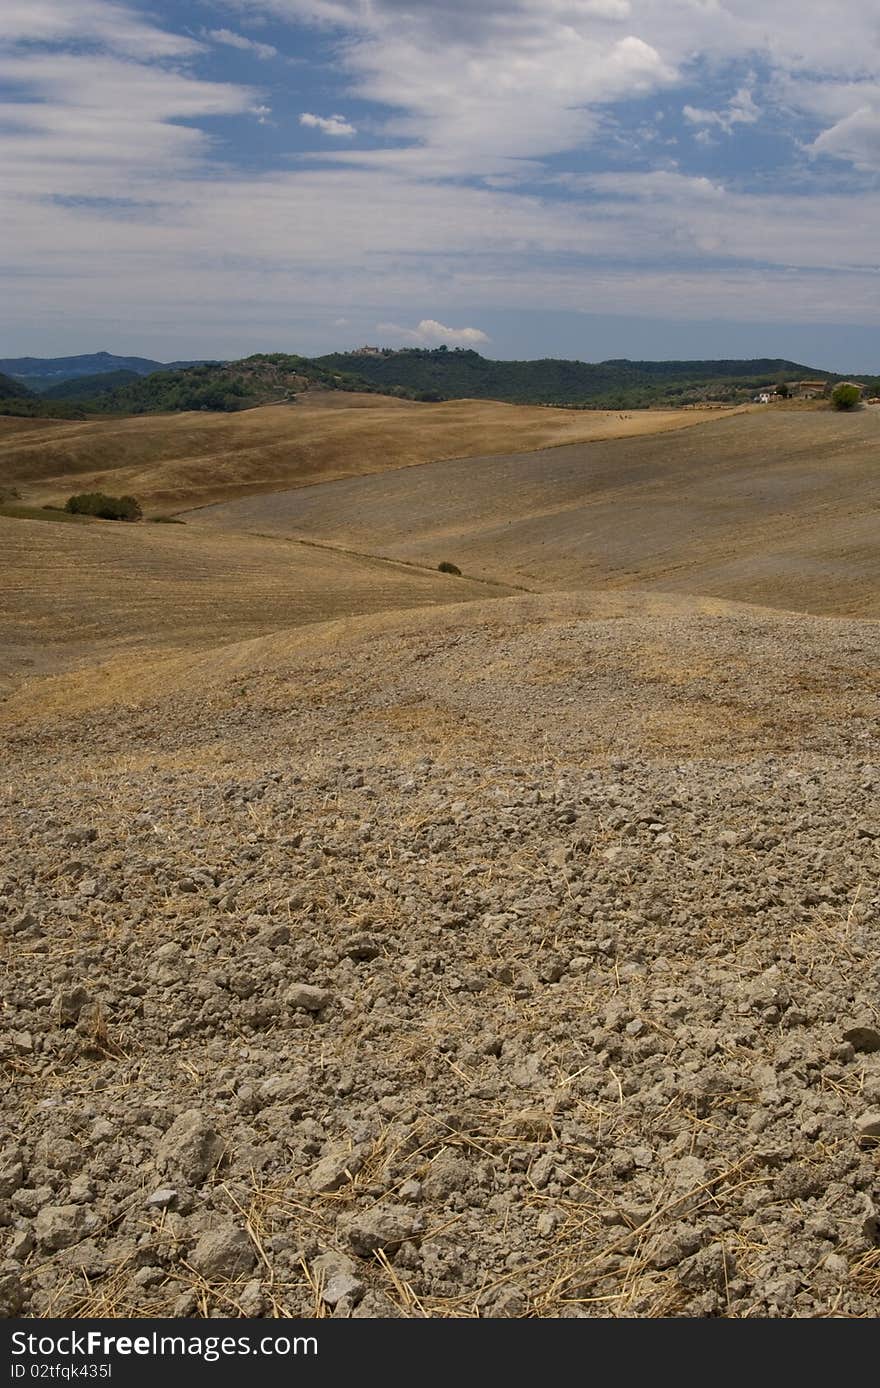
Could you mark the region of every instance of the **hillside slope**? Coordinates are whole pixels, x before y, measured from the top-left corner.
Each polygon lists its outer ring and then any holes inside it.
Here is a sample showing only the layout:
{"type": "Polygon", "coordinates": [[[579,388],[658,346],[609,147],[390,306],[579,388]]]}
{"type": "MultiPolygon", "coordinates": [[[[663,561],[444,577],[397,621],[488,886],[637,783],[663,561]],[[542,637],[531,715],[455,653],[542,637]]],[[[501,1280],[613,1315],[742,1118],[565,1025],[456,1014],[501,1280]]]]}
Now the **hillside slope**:
{"type": "Polygon", "coordinates": [[[877,825],[878,624],[794,616],[689,598],[615,594],[516,598],[332,622],[145,666],[129,656],[107,668],[32,683],[4,704],[0,837],[11,844],[0,896],[8,1082],[0,1093],[0,1119],[14,1136],[15,1259],[4,1264],[3,1292],[14,1313],[30,1317],[208,1316],[876,1318],[880,1305],[871,1111],[880,1098],[877,825]],[[49,1227],[26,1181],[45,1180],[55,1194],[49,1227]]]}
{"type": "Polygon", "coordinates": [[[192,524],[287,535],[425,564],[448,558],[469,574],[540,589],[646,586],[719,596],[814,612],[880,615],[880,551],[876,543],[880,490],[880,412],[869,409],[854,415],[758,411],[723,417],[684,432],[568,445],[543,452],[462,459],[426,465],[417,475],[388,473],[226,504],[191,514],[192,524]]]}
{"type": "Polygon", "coordinates": [[[223,498],[311,484],[315,481],[405,467],[432,459],[482,453],[494,449],[531,449],[572,440],[684,428],[713,417],[697,411],[637,413],[623,418],[617,413],[584,413],[481,402],[453,402],[431,405],[342,392],[316,392],[301,396],[294,405],[261,408],[230,415],[205,412],[65,423],[0,419],[0,472],[31,501],[62,502],[72,491],[97,490],[135,495],[148,509],[176,510],[223,498]]]}

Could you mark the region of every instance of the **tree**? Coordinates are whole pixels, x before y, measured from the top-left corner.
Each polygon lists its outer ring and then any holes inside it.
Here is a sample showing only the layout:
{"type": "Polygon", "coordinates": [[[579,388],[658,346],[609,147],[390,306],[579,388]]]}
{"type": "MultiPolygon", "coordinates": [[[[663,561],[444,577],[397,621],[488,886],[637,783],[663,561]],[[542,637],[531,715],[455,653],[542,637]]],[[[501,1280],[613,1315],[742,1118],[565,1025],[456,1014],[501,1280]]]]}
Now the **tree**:
{"type": "Polygon", "coordinates": [[[780,382],[776,388],[776,393],[779,398],[784,399],[788,399],[790,395],[790,391],[786,382],[780,382]]]}
{"type": "Polygon", "coordinates": [[[845,382],[837,385],[832,392],[831,401],[835,410],[842,411],[851,411],[857,407],[861,399],[861,392],[857,386],[845,382]]]}

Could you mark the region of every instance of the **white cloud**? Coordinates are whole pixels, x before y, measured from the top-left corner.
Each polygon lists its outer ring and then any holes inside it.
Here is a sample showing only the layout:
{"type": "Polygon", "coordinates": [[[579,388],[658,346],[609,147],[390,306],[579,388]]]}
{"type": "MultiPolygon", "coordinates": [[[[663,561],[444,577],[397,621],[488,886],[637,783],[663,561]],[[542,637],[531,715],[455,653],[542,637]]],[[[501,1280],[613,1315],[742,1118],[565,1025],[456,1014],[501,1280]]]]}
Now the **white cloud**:
{"type": "MultiPolygon", "coordinates": [[[[362,326],[385,317],[400,342],[475,344],[487,340],[480,328],[450,328],[431,318],[415,322],[414,305],[429,304],[443,319],[468,323],[495,309],[564,309],[668,317],[869,322],[880,310],[876,238],[880,193],[835,193],[820,169],[810,197],[775,189],[758,195],[726,189],[723,174],[698,180],[675,168],[598,175],[566,174],[565,151],[605,140],[613,104],[668,91],[687,78],[694,131],[708,139],[764,119],[757,102],[797,114],[799,135],[813,151],[870,170],[879,168],[880,81],[876,11],[862,0],[840,0],[833,13],[815,0],[442,0],[236,0],[239,13],[282,15],[333,26],[335,107],[356,96],[382,102],[390,111],[387,147],[363,152],[345,146],[356,126],[343,115],[302,114],[303,125],[330,137],[314,165],[245,172],[223,160],[225,147],[210,125],[212,116],[270,117],[261,94],[242,84],[206,81],[185,61],[205,48],[110,0],[2,0],[4,37],[13,45],[0,64],[9,93],[0,107],[0,243],[9,273],[2,288],[6,337],[35,323],[121,322],[171,334],[184,318],[227,342],[241,323],[253,334],[291,332],[302,304],[326,325],[342,312],[362,326]],[[745,81],[731,102],[719,94],[720,73],[746,71],[762,56],[762,86],[745,81]]],[[[646,163],[669,155],[643,142],[637,154],[646,163]]]]}
{"type": "MultiPolygon", "coordinates": [[[[703,69],[710,91],[727,64],[752,64],[757,54],[769,71],[767,89],[799,113],[816,113],[818,89],[825,104],[837,102],[836,120],[854,114],[863,103],[851,87],[880,77],[877,9],[863,0],[837,0],[832,11],[823,0],[677,0],[455,0],[245,0],[247,9],[343,28],[347,41],[339,54],[359,94],[402,112],[388,130],[417,142],[421,170],[441,176],[463,173],[512,175],[519,161],[565,150],[600,138],[603,126],[595,114],[605,104],[657,91],[703,69]]],[[[725,108],[705,102],[689,106],[699,139],[761,119],[748,85],[725,108]]],[[[397,168],[405,166],[399,152],[387,155],[397,168]]]]}
{"type": "Polygon", "coordinates": [[[683,106],[683,115],[689,123],[701,126],[717,126],[726,133],[731,133],[736,125],[743,124],[751,125],[757,123],[762,112],[755,102],[751,89],[747,86],[741,86],[726,107],[720,110],[708,110],[687,105],[683,106]]]}
{"type": "Polygon", "coordinates": [[[810,150],[816,154],[824,154],[848,161],[861,169],[880,172],[880,103],[876,106],[864,105],[823,132],[813,143],[810,150]]]}
{"type": "Polygon", "coordinates": [[[116,52],[144,57],[182,57],[198,52],[202,46],[189,37],[159,29],[126,5],[108,0],[2,0],[2,39],[6,44],[45,42],[91,42],[116,52]]]}
{"type": "Polygon", "coordinates": [[[267,60],[277,56],[278,50],[272,45],[256,41],[225,28],[207,30],[207,36],[216,43],[252,53],[261,60],[267,60]]]}
{"type": "Polygon", "coordinates": [[[246,88],[195,79],[181,72],[110,56],[92,55],[86,60],[76,53],[27,50],[16,56],[0,57],[0,79],[16,85],[21,99],[0,104],[0,154],[8,196],[15,192],[35,198],[66,196],[166,198],[173,195],[175,179],[194,171],[211,144],[204,131],[177,122],[203,117],[247,112],[254,105],[254,94],[246,88]]]}
{"type": "Polygon", "coordinates": [[[299,118],[299,123],[303,126],[320,130],[323,134],[333,137],[347,137],[354,136],[357,132],[356,127],[339,114],[333,114],[328,117],[321,117],[308,112],[302,112],[299,118]]]}
{"type": "Polygon", "coordinates": [[[466,346],[472,347],[490,342],[489,336],[481,330],[473,327],[451,328],[433,319],[422,319],[414,329],[408,328],[392,323],[378,323],[375,331],[392,334],[397,340],[431,346],[440,344],[466,346]]]}

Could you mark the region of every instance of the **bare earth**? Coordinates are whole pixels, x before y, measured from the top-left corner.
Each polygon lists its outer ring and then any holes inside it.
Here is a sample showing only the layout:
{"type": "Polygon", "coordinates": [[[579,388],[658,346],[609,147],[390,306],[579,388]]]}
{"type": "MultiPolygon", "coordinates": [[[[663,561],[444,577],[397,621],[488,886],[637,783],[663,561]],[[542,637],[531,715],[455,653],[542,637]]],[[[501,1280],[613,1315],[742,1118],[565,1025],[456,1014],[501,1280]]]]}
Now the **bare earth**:
{"type": "MultiPolygon", "coordinates": [[[[310,486],[269,496],[187,513],[185,526],[54,525],[0,518],[0,734],[0,949],[4,972],[2,1057],[12,1083],[0,1106],[1,1309],[30,1316],[160,1315],[868,1317],[880,1311],[880,819],[876,417],[766,411],[650,437],[572,445],[521,458],[503,452],[400,470],[310,486]],[[471,577],[437,574],[446,557],[471,577]]],[[[263,428],[257,412],[230,421],[189,417],[194,452],[215,428],[263,428]]],[[[197,499],[216,483],[182,478],[177,459],[173,486],[197,499]]],[[[234,461],[214,494],[234,494],[234,461]]],[[[429,422],[435,406],[400,411],[429,422]]]]}
{"type": "Polygon", "coordinates": [[[880,466],[880,411],[866,410],[845,421],[832,413],[760,412],[724,415],[689,431],[571,445],[537,453],[469,458],[423,467],[414,475],[393,472],[217,505],[186,515],[190,523],[295,537],[433,566],[447,557],[473,577],[500,580],[542,590],[640,587],[715,595],[812,612],[880,616],[880,466]]]}

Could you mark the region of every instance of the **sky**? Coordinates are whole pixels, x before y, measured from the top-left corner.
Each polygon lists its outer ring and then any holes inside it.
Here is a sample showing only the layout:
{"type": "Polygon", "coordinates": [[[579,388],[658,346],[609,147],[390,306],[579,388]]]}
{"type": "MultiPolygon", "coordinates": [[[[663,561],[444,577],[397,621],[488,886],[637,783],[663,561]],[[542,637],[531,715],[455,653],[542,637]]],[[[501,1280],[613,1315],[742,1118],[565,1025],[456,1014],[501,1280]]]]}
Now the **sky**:
{"type": "Polygon", "coordinates": [[[256,351],[328,352],[362,345],[468,346],[494,357],[785,357],[827,369],[880,372],[880,7],[863,0],[579,0],[1,0],[0,49],[0,356],[108,351],[159,358],[235,357],[256,351]]]}

